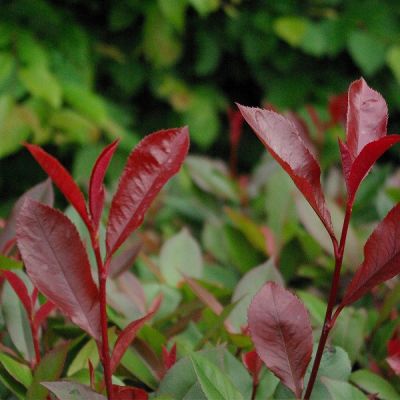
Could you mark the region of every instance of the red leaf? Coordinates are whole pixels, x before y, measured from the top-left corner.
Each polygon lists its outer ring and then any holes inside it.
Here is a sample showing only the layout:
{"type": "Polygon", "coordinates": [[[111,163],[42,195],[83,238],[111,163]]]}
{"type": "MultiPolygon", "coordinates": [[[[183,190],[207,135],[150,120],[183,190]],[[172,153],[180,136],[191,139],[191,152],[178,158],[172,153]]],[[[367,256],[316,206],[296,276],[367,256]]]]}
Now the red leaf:
{"type": "Polygon", "coordinates": [[[388,356],[386,360],[393,371],[398,375],[400,375],[400,340],[398,339],[393,339],[388,342],[387,348],[388,352],[388,356]]]}
{"type": "MultiPolygon", "coordinates": [[[[379,157],[384,153],[392,146],[400,141],[400,135],[390,135],[369,143],[363,148],[352,164],[350,170],[344,175],[347,175],[346,183],[350,202],[353,201],[357,190],[362,180],[363,180],[379,157]]],[[[346,150],[341,148],[343,165],[348,165],[346,150]]]]}
{"type": "Polygon", "coordinates": [[[258,382],[258,377],[260,373],[262,366],[262,361],[261,359],[255,350],[254,350],[247,352],[242,355],[242,360],[246,368],[253,377],[256,378],[256,382],[258,382]]]}
{"type": "Polygon", "coordinates": [[[156,297],[156,299],[149,312],[143,317],[139,319],[132,322],[124,328],[119,335],[113,349],[110,364],[111,373],[113,373],[117,367],[120,361],[128,347],[135,338],[137,333],[142,326],[156,313],[160,306],[162,300],[162,296],[156,297]]]}
{"type": "Polygon", "coordinates": [[[0,233],[0,253],[4,253],[6,248],[11,241],[15,238],[15,226],[17,217],[22,206],[26,198],[31,198],[45,204],[52,206],[54,199],[54,194],[50,179],[48,179],[36,185],[30,189],[20,197],[14,206],[10,216],[7,221],[5,226],[0,233]]]}
{"type": "Polygon", "coordinates": [[[118,254],[112,258],[109,268],[109,273],[111,278],[116,278],[132,267],[133,264],[141,250],[143,245],[143,241],[135,241],[134,243],[130,244],[128,248],[123,250],[120,254],[118,254]]]}
{"type": "Polygon", "coordinates": [[[348,96],[348,108],[347,115],[346,140],[347,146],[353,160],[358,156],[365,145],[386,135],[388,114],[386,102],[380,94],[369,87],[363,78],[361,78],[350,85],[348,96]]]}
{"type": "Polygon", "coordinates": [[[331,117],[331,121],[335,124],[340,123],[345,126],[346,122],[348,102],[348,95],[346,92],[331,97],[329,100],[329,112],[331,117]]]}
{"type": "Polygon", "coordinates": [[[100,318],[98,290],[93,280],[87,255],[78,233],[72,222],[59,211],[31,200],[27,199],[21,210],[17,223],[17,239],[19,248],[29,276],[35,286],[67,316],[76,324],[97,340],[101,339],[100,326],[100,318]]]}
{"type": "Polygon", "coordinates": [[[67,170],[61,165],[59,161],[36,145],[26,144],[26,147],[42,168],[52,180],[62,193],[77,211],[85,223],[90,231],[92,225],[87,210],[84,197],[81,191],[67,170]]]}
{"type": "Polygon", "coordinates": [[[400,204],[397,204],[379,224],[373,232],[366,243],[364,249],[364,260],[358,269],[355,275],[345,291],[344,297],[340,305],[340,309],[356,301],[378,284],[390,279],[400,273],[400,204]]]}
{"type": "Polygon", "coordinates": [[[113,391],[113,397],[117,400],[147,400],[148,398],[148,394],[145,390],[138,388],[128,387],[126,386],[112,385],[113,391]]]}
{"type": "Polygon", "coordinates": [[[172,367],[176,362],[176,351],[177,349],[176,344],[175,342],[170,351],[164,346],[162,348],[162,353],[164,366],[166,371],[172,367]]]}
{"type": "Polygon", "coordinates": [[[167,181],[178,172],[189,148],[189,136],[187,127],[160,131],[147,136],[138,144],[129,157],[112,202],[107,229],[106,243],[107,247],[107,257],[111,256],[131,233],[142,223],[145,213],[153,200],[167,181]]]}
{"type": "Polygon", "coordinates": [[[321,172],[319,164],[309,150],[305,145],[293,123],[277,113],[271,111],[237,105],[245,119],[255,132],[261,141],[275,159],[289,175],[315,211],[332,237],[334,237],[330,214],[326,206],[324,196],[321,187],[320,178],[321,172]]]}
{"type": "Polygon", "coordinates": [[[295,393],[296,398],[301,398],[304,374],[311,358],[312,348],[312,330],[309,316],[304,306],[297,297],[274,282],[267,282],[255,296],[249,308],[248,319],[251,336],[258,354],[267,367],[291,390],[295,393]]]}
{"type": "Polygon", "coordinates": [[[29,318],[31,317],[32,309],[32,305],[31,298],[29,294],[26,286],[22,279],[18,275],[11,271],[6,270],[1,273],[7,280],[22,303],[27,313],[29,318]]]}
{"type": "Polygon", "coordinates": [[[37,331],[44,321],[52,311],[56,308],[55,304],[48,300],[43,304],[41,305],[39,309],[36,313],[34,317],[33,324],[35,330],[37,331]]]}
{"type": "Polygon", "coordinates": [[[104,178],[110,162],[119,142],[119,139],[117,139],[103,150],[97,159],[93,168],[91,175],[89,187],[89,209],[96,231],[99,224],[100,219],[104,204],[104,188],[103,186],[104,178]]]}

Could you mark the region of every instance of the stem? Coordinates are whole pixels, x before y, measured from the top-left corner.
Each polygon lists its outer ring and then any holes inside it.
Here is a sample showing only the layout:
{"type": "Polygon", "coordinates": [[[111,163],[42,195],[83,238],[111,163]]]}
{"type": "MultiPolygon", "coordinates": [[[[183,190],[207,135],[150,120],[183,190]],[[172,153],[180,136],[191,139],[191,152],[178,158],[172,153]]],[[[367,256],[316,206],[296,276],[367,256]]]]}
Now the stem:
{"type": "Polygon", "coordinates": [[[31,331],[33,342],[35,355],[35,359],[33,367],[34,368],[38,365],[41,359],[40,348],[38,333],[33,324],[32,320],[31,319],[30,324],[31,331]]]}
{"type": "Polygon", "coordinates": [[[101,359],[103,367],[107,396],[108,400],[113,400],[112,383],[112,375],[110,365],[110,353],[108,337],[108,329],[106,292],[107,271],[109,263],[108,259],[105,264],[103,263],[98,242],[98,238],[92,236],[92,244],[96,259],[98,269],[99,289],[100,312],[101,334],[102,338],[101,349],[101,359]]]}
{"type": "Polygon", "coordinates": [[[333,309],[336,302],[339,285],[341,269],[343,260],[343,256],[352,209],[353,201],[351,200],[347,202],[345,218],[344,218],[340,241],[339,246],[337,246],[336,240],[332,240],[334,251],[335,263],[335,267],[330,291],[328,303],[321,335],[318,346],[304,398],[304,400],[309,400],[313,389],[319,368],[325,346],[328,336],[336,321],[338,314],[337,312],[332,320],[333,309]]]}

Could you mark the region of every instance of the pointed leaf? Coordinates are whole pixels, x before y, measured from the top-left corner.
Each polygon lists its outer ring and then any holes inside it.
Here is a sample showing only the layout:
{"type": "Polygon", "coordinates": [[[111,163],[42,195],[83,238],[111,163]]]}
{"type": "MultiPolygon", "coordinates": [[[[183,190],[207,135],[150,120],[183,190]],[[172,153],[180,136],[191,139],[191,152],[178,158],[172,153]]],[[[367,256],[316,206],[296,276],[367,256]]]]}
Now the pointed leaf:
{"type": "MultiPolygon", "coordinates": [[[[349,199],[353,200],[357,190],[360,184],[376,161],[392,146],[400,141],[400,135],[389,135],[391,136],[386,136],[366,144],[352,164],[346,180],[347,189],[348,191],[349,199]]],[[[346,160],[343,164],[345,165],[346,160]]]]}
{"type": "Polygon", "coordinates": [[[0,232],[0,252],[4,251],[4,248],[7,243],[15,237],[15,230],[16,220],[20,210],[26,198],[31,198],[45,204],[52,206],[54,201],[54,195],[52,186],[51,181],[48,179],[36,185],[30,189],[20,197],[14,206],[10,216],[7,221],[6,225],[0,232]]]}
{"type": "Polygon", "coordinates": [[[48,389],[57,396],[57,398],[64,400],[106,400],[106,397],[94,391],[88,386],[79,383],[66,381],[56,381],[54,382],[42,382],[42,385],[48,389]]]}
{"type": "Polygon", "coordinates": [[[162,296],[159,296],[154,302],[149,312],[143,317],[130,323],[119,335],[114,347],[111,358],[110,364],[111,374],[115,371],[120,361],[128,347],[135,338],[137,333],[142,326],[156,313],[160,306],[162,300],[162,296]]]}
{"type": "Polygon", "coordinates": [[[104,190],[103,183],[106,172],[112,157],[118,145],[119,140],[117,139],[103,150],[97,159],[93,168],[90,179],[89,190],[89,208],[92,219],[95,226],[97,228],[99,223],[104,204],[104,190]]]}
{"type": "Polygon", "coordinates": [[[112,386],[113,390],[113,398],[115,398],[115,400],[147,400],[148,398],[148,394],[145,390],[138,388],[124,386],[114,385],[112,386]]]}
{"type": "Polygon", "coordinates": [[[41,305],[39,309],[34,316],[33,325],[36,330],[38,330],[42,324],[46,319],[51,312],[56,308],[55,304],[48,300],[43,304],[41,305]]]}
{"type": "Polygon", "coordinates": [[[363,78],[361,78],[350,85],[348,96],[347,126],[346,130],[347,138],[346,143],[351,156],[353,160],[358,156],[365,145],[386,135],[388,114],[386,102],[380,94],[369,87],[363,78]]]}
{"type": "Polygon", "coordinates": [[[332,237],[334,236],[330,215],[325,203],[320,181],[321,170],[319,164],[301,139],[295,127],[289,120],[274,112],[265,110],[238,105],[245,119],[274,158],[289,175],[315,211],[332,237]]]}
{"type": "Polygon", "coordinates": [[[312,330],[309,316],[307,311],[299,299],[290,292],[273,282],[268,282],[255,296],[249,308],[248,318],[250,331],[257,353],[266,365],[282,382],[286,386],[295,393],[296,398],[300,398],[303,390],[303,379],[312,354],[312,330]]]}
{"type": "Polygon", "coordinates": [[[400,273],[400,204],[397,204],[378,225],[373,232],[366,243],[364,249],[364,260],[346,290],[339,309],[356,301],[378,284],[390,279],[400,273]]]}
{"type": "Polygon", "coordinates": [[[10,271],[3,271],[1,275],[5,277],[15,292],[22,303],[29,317],[30,317],[32,310],[32,304],[30,296],[27,288],[25,284],[19,276],[14,273],[10,271]]]}
{"type": "Polygon", "coordinates": [[[17,222],[17,235],[18,245],[29,276],[36,287],[68,317],[77,325],[87,332],[97,340],[101,339],[98,290],[93,280],[87,255],[78,233],[71,221],[60,212],[49,207],[28,199],[22,208],[17,222]]]}
{"type": "Polygon", "coordinates": [[[142,223],[145,213],[156,196],[168,180],[179,171],[181,165],[188,151],[189,145],[188,129],[186,127],[159,131],[147,136],[138,144],[129,157],[112,202],[107,229],[106,247],[109,258],[133,231],[142,223]]]}
{"type": "Polygon", "coordinates": [[[176,362],[176,358],[177,346],[175,342],[172,347],[168,352],[168,349],[164,346],[162,347],[162,351],[163,363],[165,370],[167,370],[171,368],[176,362]]]}
{"type": "Polygon", "coordinates": [[[59,161],[36,145],[26,144],[26,147],[42,168],[52,180],[66,198],[78,212],[90,231],[91,223],[90,218],[88,214],[84,197],[81,191],[67,170],[63,167],[59,161]]]}
{"type": "Polygon", "coordinates": [[[13,358],[6,354],[0,352],[0,362],[9,374],[16,380],[21,383],[27,388],[29,387],[32,381],[32,374],[30,369],[28,366],[17,361],[13,358]]]}
{"type": "Polygon", "coordinates": [[[143,244],[142,241],[136,241],[127,247],[129,248],[123,250],[120,254],[118,254],[112,258],[109,268],[109,272],[110,278],[117,278],[130,268],[134,265],[133,264],[142,248],[143,244]]]}

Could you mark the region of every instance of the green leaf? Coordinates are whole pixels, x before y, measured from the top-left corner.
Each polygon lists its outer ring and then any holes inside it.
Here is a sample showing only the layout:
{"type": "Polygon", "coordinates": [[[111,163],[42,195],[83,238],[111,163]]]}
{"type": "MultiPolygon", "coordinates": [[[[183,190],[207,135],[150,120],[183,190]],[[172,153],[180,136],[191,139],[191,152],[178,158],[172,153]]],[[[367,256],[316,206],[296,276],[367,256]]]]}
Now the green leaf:
{"type": "Polygon", "coordinates": [[[0,382],[4,385],[0,385],[0,393],[5,391],[6,392],[8,396],[9,394],[8,390],[12,392],[15,396],[17,398],[21,400],[26,400],[26,390],[24,386],[17,381],[0,365],[0,382]]]}
{"type": "Polygon", "coordinates": [[[197,35],[197,47],[195,69],[197,76],[205,76],[210,74],[214,72],[218,66],[221,56],[221,51],[216,37],[212,36],[207,32],[200,31],[197,35]]]}
{"type": "Polygon", "coordinates": [[[6,52],[0,52],[0,88],[1,90],[2,86],[7,80],[10,76],[13,70],[15,64],[14,59],[10,53],[6,52]]]}
{"type": "Polygon", "coordinates": [[[253,297],[264,284],[269,281],[273,281],[279,283],[280,285],[284,285],[283,279],[272,260],[272,259],[252,269],[244,275],[237,285],[232,296],[232,302],[240,301],[230,314],[229,319],[231,323],[237,330],[239,333],[241,327],[247,324],[247,310],[253,297]]]}
{"type": "Polygon", "coordinates": [[[310,313],[313,326],[322,327],[324,321],[327,304],[323,301],[314,295],[308,292],[302,291],[296,291],[296,293],[303,302],[310,313]]]}
{"type": "Polygon", "coordinates": [[[17,361],[15,359],[4,353],[0,353],[0,362],[9,374],[16,380],[21,383],[27,388],[29,387],[32,381],[32,374],[30,369],[28,366],[17,361]]]}
{"type": "Polygon", "coordinates": [[[42,359],[36,368],[31,386],[29,387],[27,395],[27,400],[46,400],[49,393],[45,387],[41,385],[41,382],[57,380],[61,376],[67,355],[69,344],[64,344],[49,351],[42,359]]]}
{"type": "Polygon", "coordinates": [[[197,11],[200,16],[205,17],[209,14],[218,10],[220,6],[221,0],[188,0],[188,3],[197,11]]]}
{"type": "Polygon", "coordinates": [[[274,21],[273,28],[277,36],[285,41],[294,47],[299,46],[302,42],[307,30],[309,22],[304,18],[296,16],[286,16],[278,18],[274,21]]]}
{"type": "Polygon", "coordinates": [[[182,273],[188,276],[201,279],[203,271],[203,261],[200,247],[193,237],[192,237],[187,229],[182,229],[180,232],[165,242],[162,247],[160,253],[160,269],[167,283],[172,286],[177,286],[182,279],[182,273]]]}
{"type": "Polygon", "coordinates": [[[158,4],[163,14],[168,21],[173,25],[176,30],[180,32],[184,29],[185,23],[185,16],[187,4],[187,0],[158,0],[158,4]]]}
{"type": "Polygon", "coordinates": [[[91,361],[94,368],[99,364],[99,358],[98,349],[96,343],[93,339],[90,339],[79,351],[73,360],[69,367],[67,372],[67,376],[70,376],[83,369],[88,369],[88,360],[91,361]]]}
{"type": "Polygon", "coordinates": [[[400,46],[398,45],[393,45],[388,51],[386,56],[386,60],[387,64],[391,70],[395,77],[399,85],[400,83],[400,46]]]}
{"type": "Polygon", "coordinates": [[[206,358],[198,354],[193,354],[191,358],[195,371],[203,391],[206,395],[207,399],[212,400],[229,400],[233,399],[240,400],[244,400],[241,394],[235,387],[229,377],[225,374],[214,364],[206,358]]]}
{"type": "Polygon", "coordinates": [[[378,394],[379,399],[386,400],[400,400],[400,395],[394,388],[391,384],[381,377],[369,371],[370,370],[361,369],[351,374],[350,381],[355,384],[363,390],[371,394],[378,394]]]}
{"type": "Polygon", "coordinates": [[[16,260],[12,258],[7,257],[1,254],[0,255],[0,270],[5,270],[22,269],[23,267],[23,263],[20,261],[16,260]]]}
{"type": "Polygon", "coordinates": [[[348,40],[348,50],[354,61],[361,69],[363,73],[369,76],[375,73],[384,65],[385,61],[386,52],[384,44],[375,37],[364,31],[354,31],[350,36],[348,40]]]}
{"type": "Polygon", "coordinates": [[[330,395],[330,400],[337,400],[341,399],[346,400],[368,400],[367,396],[366,396],[358,389],[350,384],[346,382],[334,380],[325,377],[321,379],[322,383],[326,386],[330,395]]]}
{"type": "Polygon", "coordinates": [[[319,57],[325,54],[328,48],[328,36],[325,27],[322,23],[309,23],[302,39],[301,48],[307,53],[311,55],[319,57]]]}
{"type": "Polygon", "coordinates": [[[34,64],[19,70],[19,77],[26,88],[31,94],[47,101],[52,107],[57,108],[61,107],[62,97],[62,90],[56,78],[48,69],[45,65],[39,64],[34,64]]]}
{"type": "Polygon", "coordinates": [[[63,400],[106,400],[106,397],[94,391],[88,386],[79,383],[66,381],[58,381],[54,382],[43,382],[43,386],[47,388],[59,398],[63,400]]]}

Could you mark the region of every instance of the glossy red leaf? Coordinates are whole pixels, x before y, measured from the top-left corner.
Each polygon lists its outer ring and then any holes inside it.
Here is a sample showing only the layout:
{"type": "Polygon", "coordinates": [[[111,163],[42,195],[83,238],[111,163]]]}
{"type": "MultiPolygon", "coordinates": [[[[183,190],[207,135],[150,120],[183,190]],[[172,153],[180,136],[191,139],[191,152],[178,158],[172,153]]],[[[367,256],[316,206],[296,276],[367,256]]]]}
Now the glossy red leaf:
{"type": "Polygon", "coordinates": [[[42,203],[52,206],[54,201],[54,194],[50,179],[48,179],[36,185],[30,189],[20,197],[13,207],[10,217],[7,220],[5,227],[1,230],[0,235],[0,253],[4,253],[9,243],[14,240],[15,236],[15,230],[16,220],[20,210],[26,198],[30,198],[41,202],[42,203]]]}
{"type": "Polygon", "coordinates": [[[108,258],[112,255],[133,231],[141,225],[145,213],[153,200],[168,180],[179,171],[188,151],[189,145],[189,136],[187,127],[181,128],[158,131],[145,137],[136,147],[130,155],[121,177],[117,191],[112,201],[107,229],[106,243],[108,258]]]}
{"type": "Polygon", "coordinates": [[[258,354],[267,367],[281,380],[284,385],[294,392],[297,398],[301,398],[303,387],[303,378],[311,358],[313,344],[311,323],[307,310],[297,297],[274,282],[267,282],[253,299],[248,312],[248,320],[251,336],[258,354]]]}
{"type": "Polygon", "coordinates": [[[34,285],[69,318],[76,324],[100,342],[100,318],[98,290],[93,280],[87,255],[76,228],[68,218],[58,211],[29,199],[27,199],[21,210],[17,223],[17,236],[18,246],[29,276],[34,285]]]}
{"type": "Polygon", "coordinates": [[[86,206],[85,199],[81,191],[69,173],[61,164],[58,160],[43,150],[43,149],[36,145],[26,144],[26,147],[42,168],[52,180],[66,198],[77,211],[90,231],[92,225],[86,206]]]}
{"type": "Polygon", "coordinates": [[[351,83],[348,93],[348,104],[346,134],[346,145],[353,160],[359,155],[361,151],[367,144],[380,138],[386,135],[387,127],[388,112],[386,103],[382,96],[377,92],[369,87],[363,78],[351,83]]]}
{"type": "MultiPolygon", "coordinates": [[[[360,184],[376,161],[392,146],[400,141],[400,135],[391,135],[389,136],[385,136],[375,141],[368,143],[361,151],[357,158],[353,161],[349,170],[344,174],[347,176],[346,183],[350,201],[354,201],[353,200],[360,184]]],[[[344,144],[341,144],[341,149],[343,166],[349,165],[349,161],[346,160],[346,150],[343,149],[344,144]]]]}
{"type": "Polygon", "coordinates": [[[103,149],[96,161],[91,174],[89,188],[89,208],[92,219],[94,225],[96,230],[97,230],[103,209],[104,203],[104,188],[103,184],[105,175],[113,155],[118,145],[119,141],[118,139],[103,149]]]}
{"type": "Polygon", "coordinates": [[[56,308],[55,304],[48,300],[43,304],[42,304],[36,313],[34,317],[33,324],[35,330],[37,331],[42,324],[46,319],[51,312],[56,308]]]}
{"type": "Polygon", "coordinates": [[[379,224],[373,232],[366,243],[364,249],[364,260],[345,291],[344,297],[340,305],[340,309],[356,301],[378,284],[390,279],[400,273],[400,204],[397,204],[379,224]]]}
{"type": "Polygon", "coordinates": [[[128,347],[132,342],[135,338],[138,331],[148,320],[152,318],[159,308],[161,304],[162,300],[162,296],[158,296],[148,313],[143,317],[139,319],[132,322],[124,328],[119,335],[113,349],[110,364],[110,369],[112,374],[115,371],[120,361],[128,347]]]}
{"type": "Polygon", "coordinates": [[[2,272],[2,276],[4,276],[7,280],[20,300],[24,307],[29,317],[31,316],[32,310],[32,305],[31,298],[28,291],[27,287],[23,281],[18,275],[11,271],[6,270],[2,272]]]}
{"type": "Polygon", "coordinates": [[[290,176],[298,188],[313,208],[332,237],[334,237],[330,214],[327,208],[321,186],[320,179],[321,172],[319,164],[301,139],[297,130],[293,123],[277,113],[271,111],[237,105],[245,119],[271,154],[282,167],[290,176]]]}
{"type": "Polygon", "coordinates": [[[250,350],[252,351],[247,352],[242,355],[242,360],[246,368],[249,372],[255,379],[256,383],[258,381],[258,377],[261,371],[262,365],[262,361],[261,359],[255,350],[250,350]]]}
{"type": "Polygon", "coordinates": [[[112,385],[113,393],[113,398],[115,398],[115,400],[148,400],[148,394],[145,390],[138,388],[123,386],[116,385],[112,385]]]}

